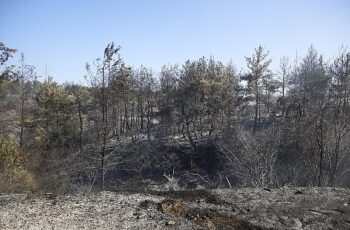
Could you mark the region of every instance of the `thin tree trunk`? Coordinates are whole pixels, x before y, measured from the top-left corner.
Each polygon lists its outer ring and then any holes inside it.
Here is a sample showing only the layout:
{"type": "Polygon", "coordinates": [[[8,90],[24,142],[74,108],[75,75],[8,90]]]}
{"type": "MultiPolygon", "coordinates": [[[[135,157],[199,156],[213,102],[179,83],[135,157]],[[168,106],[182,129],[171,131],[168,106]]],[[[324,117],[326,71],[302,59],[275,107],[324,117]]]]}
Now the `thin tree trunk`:
{"type": "Polygon", "coordinates": [[[141,117],[141,130],[145,129],[144,128],[144,118],[143,103],[141,99],[140,102],[140,109],[141,115],[140,113],[141,117]]]}
{"type": "Polygon", "coordinates": [[[147,101],[147,136],[149,141],[150,139],[150,132],[151,118],[150,103],[151,102],[147,101]]]}
{"type": "Polygon", "coordinates": [[[259,97],[257,93],[256,95],[255,110],[254,124],[253,131],[254,133],[257,129],[258,123],[259,107],[259,97]]]}
{"type": "Polygon", "coordinates": [[[319,146],[320,150],[319,155],[320,159],[319,160],[319,171],[318,182],[318,186],[320,187],[324,184],[322,183],[323,177],[323,155],[324,157],[323,148],[323,118],[321,118],[320,125],[320,133],[319,146]]]}
{"type": "Polygon", "coordinates": [[[24,96],[22,91],[21,104],[21,117],[20,132],[20,148],[23,149],[23,141],[24,125],[24,96]]]}
{"type": "Polygon", "coordinates": [[[107,128],[108,121],[107,120],[107,108],[108,102],[106,92],[106,87],[104,69],[106,67],[103,67],[102,72],[102,85],[101,89],[102,97],[102,131],[103,139],[101,157],[101,190],[104,190],[105,188],[105,156],[107,137],[108,133],[107,128]]]}
{"type": "Polygon", "coordinates": [[[83,121],[81,111],[81,103],[79,98],[78,103],[78,110],[79,122],[80,126],[79,141],[79,147],[81,151],[83,148],[83,140],[82,136],[83,132],[83,121]]]}
{"type": "Polygon", "coordinates": [[[284,117],[285,113],[285,73],[283,73],[282,82],[282,117],[284,117]]]}

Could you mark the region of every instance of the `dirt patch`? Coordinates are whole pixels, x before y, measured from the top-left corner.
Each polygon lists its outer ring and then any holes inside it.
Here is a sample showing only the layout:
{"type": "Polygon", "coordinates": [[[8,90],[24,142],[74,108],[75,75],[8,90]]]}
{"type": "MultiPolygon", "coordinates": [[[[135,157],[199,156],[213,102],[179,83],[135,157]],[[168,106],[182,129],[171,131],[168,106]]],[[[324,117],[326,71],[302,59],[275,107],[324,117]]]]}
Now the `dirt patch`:
{"type": "Polygon", "coordinates": [[[145,200],[141,202],[140,201],[139,207],[143,209],[147,209],[151,207],[152,206],[156,207],[156,206],[159,204],[155,202],[150,200],[145,200]]]}
{"type": "Polygon", "coordinates": [[[184,211],[183,206],[180,202],[173,200],[169,199],[165,199],[167,200],[164,200],[158,204],[158,210],[159,210],[163,212],[171,212],[180,214],[181,213],[184,211]]]}
{"type": "MultiPolygon", "coordinates": [[[[183,218],[194,222],[198,225],[205,229],[224,229],[247,230],[264,230],[269,228],[258,227],[252,224],[245,220],[239,219],[238,218],[224,213],[220,213],[216,210],[212,209],[189,209],[186,205],[182,203],[178,200],[169,199],[165,199],[162,201],[157,203],[147,200],[141,202],[139,206],[145,209],[157,206],[157,210],[172,217],[183,218]]],[[[162,195],[167,194],[169,197],[176,198],[188,201],[195,201],[199,199],[205,199],[205,202],[211,201],[213,203],[222,203],[222,200],[219,200],[214,196],[205,191],[201,190],[199,191],[183,191],[161,192],[162,195]],[[185,198],[184,194],[189,195],[185,198]]],[[[170,221],[174,226],[176,222],[170,221]]],[[[160,195],[159,193],[156,195],[160,195]]]]}
{"type": "Polygon", "coordinates": [[[190,220],[194,221],[198,224],[206,229],[223,229],[246,230],[266,230],[267,228],[260,227],[249,223],[248,221],[242,220],[226,214],[223,214],[209,210],[192,209],[186,212],[185,217],[190,220]]]}
{"type": "Polygon", "coordinates": [[[166,197],[170,199],[176,199],[191,202],[198,202],[203,201],[210,204],[219,205],[225,205],[228,203],[227,202],[219,198],[218,196],[211,193],[207,190],[185,190],[181,191],[151,191],[150,194],[153,195],[161,196],[166,197]]]}

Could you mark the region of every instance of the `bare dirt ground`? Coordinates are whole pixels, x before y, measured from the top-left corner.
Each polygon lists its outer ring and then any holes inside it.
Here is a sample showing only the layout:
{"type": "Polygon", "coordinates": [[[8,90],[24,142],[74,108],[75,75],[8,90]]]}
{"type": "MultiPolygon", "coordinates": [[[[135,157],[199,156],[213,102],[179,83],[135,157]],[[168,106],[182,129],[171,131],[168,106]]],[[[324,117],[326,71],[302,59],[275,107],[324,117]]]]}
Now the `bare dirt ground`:
{"type": "Polygon", "coordinates": [[[57,196],[53,194],[37,195],[15,194],[0,194],[0,229],[150,229],[350,229],[350,189],[330,188],[289,188],[285,187],[280,189],[262,189],[252,188],[205,190],[175,191],[151,191],[146,193],[106,192],[57,196]]]}

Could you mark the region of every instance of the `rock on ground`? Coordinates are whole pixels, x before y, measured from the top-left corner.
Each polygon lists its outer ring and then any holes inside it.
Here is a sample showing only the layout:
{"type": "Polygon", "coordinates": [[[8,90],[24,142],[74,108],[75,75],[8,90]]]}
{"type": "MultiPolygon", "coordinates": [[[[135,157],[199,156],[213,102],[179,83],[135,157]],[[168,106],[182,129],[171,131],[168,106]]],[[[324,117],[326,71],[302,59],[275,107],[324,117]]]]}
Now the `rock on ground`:
{"type": "Polygon", "coordinates": [[[177,191],[151,191],[143,194],[104,192],[88,194],[81,194],[58,196],[53,194],[39,195],[13,194],[0,194],[0,229],[143,229],[277,229],[350,229],[350,189],[332,188],[289,188],[273,189],[241,188],[239,189],[197,190],[177,191]]]}

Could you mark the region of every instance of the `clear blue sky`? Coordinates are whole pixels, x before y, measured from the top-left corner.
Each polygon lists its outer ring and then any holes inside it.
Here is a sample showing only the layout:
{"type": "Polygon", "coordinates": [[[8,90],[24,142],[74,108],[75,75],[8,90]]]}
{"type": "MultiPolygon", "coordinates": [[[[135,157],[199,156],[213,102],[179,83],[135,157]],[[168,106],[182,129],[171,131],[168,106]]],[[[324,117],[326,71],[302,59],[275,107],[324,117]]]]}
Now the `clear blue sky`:
{"type": "Polygon", "coordinates": [[[156,71],[164,64],[182,63],[188,59],[196,59],[202,56],[212,56],[224,62],[232,61],[240,69],[245,67],[244,57],[251,55],[255,47],[261,44],[269,49],[273,62],[273,70],[278,67],[279,58],[284,55],[294,58],[297,50],[300,56],[304,55],[308,47],[312,44],[327,57],[332,57],[342,45],[350,45],[350,0],[293,0],[289,1],[277,0],[258,0],[254,1],[244,0],[239,1],[229,0],[128,0],[121,1],[93,0],[51,0],[0,0],[0,40],[10,47],[15,48],[24,53],[28,63],[36,66],[39,75],[45,75],[45,64],[48,71],[58,82],[73,81],[79,82],[83,76],[85,63],[103,55],[103,50],[108,43],[112,41],[122,46],[121,54],[127,64],[137,67],[142,64],[156,71]]]}

